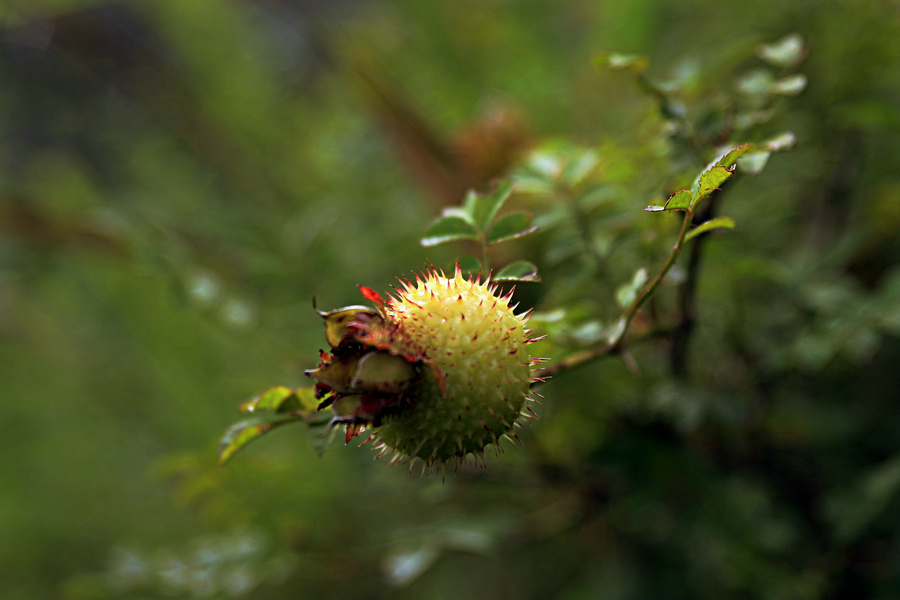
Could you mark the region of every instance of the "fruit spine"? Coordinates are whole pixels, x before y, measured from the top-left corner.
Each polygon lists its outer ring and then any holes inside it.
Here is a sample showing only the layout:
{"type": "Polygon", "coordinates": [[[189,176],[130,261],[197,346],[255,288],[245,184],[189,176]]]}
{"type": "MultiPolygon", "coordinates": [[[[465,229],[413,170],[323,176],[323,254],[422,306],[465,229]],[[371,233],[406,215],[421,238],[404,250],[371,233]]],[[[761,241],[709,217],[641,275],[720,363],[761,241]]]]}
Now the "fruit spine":
{"type": "Polygon", "coordinates": [[[492,446],[501,451],[500,438],[519,440],[513,431],[532,411],[529,404],[534,398],[529,388],[534,380],[531,368],[541,360],[532,358],[528,351],[530,329],[526,328],[527,315],[516,315],[509,303],[512,293],[497,297],[497,286],[488,281],[463,277],[458,265],[453,278],[431,268],[413,283],[405,279],[386,302],[375,291],[360,285],[363,295],[377,306],[377,310],[358,305],[320,314],[325,319],[326,337],[332,353],[322,353],[318,368],[306,373],[315,379],[321,409],[331,407],[334,414],[332,424],[346,424],[346,442],[367,428],[380,451],[377,457],[391,455],[391,462],[421,460],[427,469],[447,465],[454,468],[470,457],[480,464],[485,448],[492,446]]]}

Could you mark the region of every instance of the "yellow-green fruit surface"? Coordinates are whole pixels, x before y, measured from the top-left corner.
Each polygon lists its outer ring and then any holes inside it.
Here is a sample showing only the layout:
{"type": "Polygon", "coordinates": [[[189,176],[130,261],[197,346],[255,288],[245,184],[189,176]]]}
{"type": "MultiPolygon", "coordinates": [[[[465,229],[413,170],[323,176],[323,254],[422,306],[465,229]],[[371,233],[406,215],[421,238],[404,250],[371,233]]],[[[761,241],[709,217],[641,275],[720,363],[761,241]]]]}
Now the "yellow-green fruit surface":
{"type": "Polygon", "coordinates": [[[531,380],[531,360],[527,348],[528,337],[524,318],[514,314],[507,299],[495,296],[488,285],[464,279],[461,274],[449,279],[431,272],[427,279],[409,285],[390,301],[387,311],[388,320],[400,329],[392,350],[422,357],[424,365],[412,408],[403,413],[387,418],[375,432],[387,449],[394,449],[400,457],[418,457],[430,465],[457,462],[468,455],[481,456],[488,445],[497,443],[500,437],[509,432],[520,417],[528,396],[531,380]]]}

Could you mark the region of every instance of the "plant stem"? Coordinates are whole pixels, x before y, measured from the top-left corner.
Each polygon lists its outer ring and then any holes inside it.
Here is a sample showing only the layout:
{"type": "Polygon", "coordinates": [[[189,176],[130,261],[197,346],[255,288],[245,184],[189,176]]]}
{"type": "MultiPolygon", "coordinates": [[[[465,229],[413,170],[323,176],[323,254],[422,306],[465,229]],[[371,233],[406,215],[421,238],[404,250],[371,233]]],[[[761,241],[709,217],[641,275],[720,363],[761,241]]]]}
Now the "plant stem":
{"type": "Polygon", "coordinates": [[[681,227],[676,241],[665,262],[655,276],[634,299],[624,312],[618,321],[623,321],[619,335],[612,341],[616,344],[620,343],[631,321],[641,306],[652,294],[659,285],[677,258],[681,251],[684,239],[688,231],[693,218],[693,211],[687,209],[685,213],[681,227]]]}
{"type": "MultiPolygon", "coordinates": [[[[535,375],[538,380],[550,377],[559,373],[582,365],[593,360],[612,355],[617,355],[625,350],[621,346],[611,342],[607,342],[601,345],[577,351],[537,371],[535,375]]],[[[649,331],[638,337],[631,340],[632,343],[638,343],[646,340],[669,336],[672,332],[672,328],[660,327],[649,331]]]]}
{"type": "MultiPolygon", "coordinates": [[[[670,363],[673,375],[677,378],[684,378],[687,373],[687,348],[695,324],[694,309],[694,300],[699,271],[700,260],[705,236],[700,236],[695,239],[688,257],[685,280],[680,290],[679,297],[680,321],[673,331],[670,355],[670,363]]],[[[715,191],[708,199],[703,209],[696,220],[700,223],[710,220],[714,215],[715,201],[718,195],[715,191]]]]}
{"type": "Polygon", "coordinates": [[[487,235],[485,232],[482,236],[480,241],[482,249],[482,268],[485,273],[491,273],[490,245],[487,241],[487,235]]]}
{"type": "MultiPolygon", "coordinates": [[[[688,348],[695,324],[695,298],[697,285],[700,274],[700,263],[702,256],[702,250],[706,241],[706,236],[702,235],[694,239],[687,262],[685,281],[679,290],[679,299],[680,321],[673,331],[670,355],[670,364],[673,376],[682,379],[687,376],[687,364],[688,348]]],[[[694,220],[698,225],[712,219],[715,215],[717,206],[721,200],[722,189],[716,189],[706,199],[703,209],[696,214],[694,220]]],[[[739,173],[730,179],[731,184],[742,175],[739,173]]]]}
{"type": "MultiPolygon", "coordinates": [[[[642,305],[652,294],[662,281],[680,253],[686,235],[693,219],[693,211],[686,210],[676,241],[666,260],[658,272],[636,297],[617,320],[614,326],[618,330],[605,342],[597,346],[580,350],[573,353],[540,370],[535,374],[537,378],[545,378],[575,367],[604,356],[622,351],[622,343],[630,323],[642,305]]],[[[663,330],[654,330],[640,339],[659,336],[663,330]]]]}
{"type": "Polygon", "coordinates": [[[593,262],[598,273],[602,275],[605,271],[605,262],[598,252],[595,245],[593,236],[587,216],[578,204],[578,200],[576,196],[568,186],[561,186],[557,186],[558,192],[564,199],[568,207],[585,251],[593,262]]]}

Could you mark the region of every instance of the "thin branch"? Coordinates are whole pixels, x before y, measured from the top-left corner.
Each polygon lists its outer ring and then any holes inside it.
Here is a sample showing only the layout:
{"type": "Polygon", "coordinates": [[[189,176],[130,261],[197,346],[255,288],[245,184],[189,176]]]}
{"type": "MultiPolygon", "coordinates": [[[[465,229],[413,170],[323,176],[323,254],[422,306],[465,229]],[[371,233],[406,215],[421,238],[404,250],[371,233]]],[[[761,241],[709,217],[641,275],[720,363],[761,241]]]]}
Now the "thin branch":
{"type": "MultiPolygon", "coordinates": [[[[695,324],[695,317],[694,302],[696,287],[699,276],[699,268],[704,236],[700,235],[695,241],[688,258],[685,281],[679,292],[679,309],[680,313],[679,322],[673,332],[670,353],[670,364],[673,375],[677,378],[684,378],[687,373],[687,349],[695,324]]],[[[694,221],[698,223],[703,223],[714,216],[715,194],[708,198],[703,210],[694,221]]]]}
{"type": "MultiPolygon", "coordinates": [[[[701,258],[706,236],[701,235],[694,240],[688,260],[685,282],[680,289],[679,298],[680,321],[673,331],[670,355],[670,364],[673,375],[677,378],[684,378],[687,374],[687,364],[688,348],[696,321],[695,299],[697,283],[699,278],[701,258]]],[[[716,206],[724,188],[719,188],[711,193],[705,201],[703,209],[693,220],[695,224],[699,225],[714,218],[716,206]]],[[[739,175],[737,174],[728,181],[731,186],[739,175]]]]}
{"type": "Polygon", "coordinates": [[[598,253],[594,240],[594,238],[587,215],[578,204],[578,200],[576,196],[568,186],[557,186],[557,192],[562,196],[568,207],[585,251],[592,261],[598,274],[602,277],[606,277],[606,260],[598,253]]]}
{"type": "Polygon", "coordinates": [[[618,343],[623,339],[624,334],[633,318],[639,309],[643,304],[653,293],[662,281],[674,263],[681,251],[685,237],[693,220],[693,211],[687,209],[685,213],[679,233],[675,243],[669,255],[657,274],[644,288],[635,298],[619,319],[622,323],[621,330],[613,343],[618,343]]]}
{"type": "Polygon", "coordinates": [[[577,351],[541,369],[534,373],[535,379],[537,383],[559,373],[579,366],[596,359],[613,354],[616,350],[616,345],[607,343],[601,345],[577,351]]]}
{"type": "MultiPolygon", "coordinates": [[[[537,380],[549,378],[559,373],[585,364],[591,361],[608,356],[620,355],[626,352],[625,345],[608,343],[577,351],[535,372],[535,376],[537,380]]],[[[666,337],[672,335],[673,327],[661,327],[647,331],[641,335],[630,340],[629,346],[653,339],[666,337]]]]}
{"type": "Polygon", "coordinates": [[[483,233],[481,237],[480,242],[482,253],[482,268],[485,273],[491,273],[491,260],[490,245],[487,240],[487,233],[483,233]]]}
{"type": "MultiPolygon", "coordinates": [[[[693,218],[692,210],[686,210],[677,239],[669,255],[657,274],[653,278],[636,297],[614,324],[616,331],[605,343],[577,351],[536,372],[536,378],[546,378],[607,355],[618,353],[623,350],[623,342],[625,335],[632,320],[644,302],[648,299],[663,280],[680,253],[687,233],[693,218]]],[[[659,337],[659,330],[654,330],[650,334],[638,339],[644,339],[648,337],[659,337]]]]}
{"type": "Polygon", "coordinates": [[[694,298],[699,272],[699,266],[702,248],[702,235],[695,242],[688,259],[687,272],[684,284],[680,288],[679,299],[680,321],[673,331],[670,353],[670,364],[673,375],[677,378],[684,378],[687,373],[687,349],[695,324],[694,298]]]}

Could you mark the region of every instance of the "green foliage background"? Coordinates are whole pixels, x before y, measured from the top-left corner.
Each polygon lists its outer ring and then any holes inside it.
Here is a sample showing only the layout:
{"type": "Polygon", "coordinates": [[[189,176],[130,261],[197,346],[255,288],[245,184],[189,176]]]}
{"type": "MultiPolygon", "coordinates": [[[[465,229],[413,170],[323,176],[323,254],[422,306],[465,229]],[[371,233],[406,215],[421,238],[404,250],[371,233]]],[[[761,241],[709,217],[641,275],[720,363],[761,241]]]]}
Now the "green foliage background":
{"type": "MultiPolygon", "coordinates": [[[[130,3],[13,0],[0,7],[0,576],[4,599],[173,597],[324,598],[890,598],[900,596],[900,157],[900,7],[889,1],[782,2],[638,1],[289,2],[176,0],[130,3]],[[525,147],[593,147],[601,161],[584,214],[608,263],[611,286],[600,285],[580,257],[577,228],[553,216],[554,200],[520,200],[546,228],[515,245],[516,255],[539,264],[545,283],[519,285],[519,301],[542,312],[552,340],[542,350],[556,359],[590,341],[599,323],[617,314],[611,290],[662,261],[672,221],[640,209],[691,183],[669,173],[697,173],[688,156],[666,153],[666,127],[655,102],[637,89],[628,75],[596,69],[589,60],[603,49],[645,54],[654,78],[678,80],[698,122],[714,123],[739,74],[759,65],[753,50],[792,31],[808,42],[807,90],[778,100],[776,118],[752,131],[755,141],[791,129],[798,146],[773,156],[762,175],[742,178],[722,202],[738,227],[705,243],[696,294],[696,326],[684,367],[675,369],[666,340],[635,345],[629,361],[607,358],[558,375],[541,389],[540,421],[520,435],[526,444],[457,477],[422,479],[372,461],[370,449],[335,446],[319,458],[300,429],[281,429],[218,470],[214,444],[242,401],[273,384],[302,386],[324,340],[310,298],[326,309],[359,302],[357,283],[380,289],[428,263],[450,266],[454,248],[419,246],[425,227],[463,188],[515,170],[525,147]],[[609,311],[591,308],[607,293],[609,311]]],[[[672,287],[660,293],[660,307],[673,303],[672,287]]]]}

